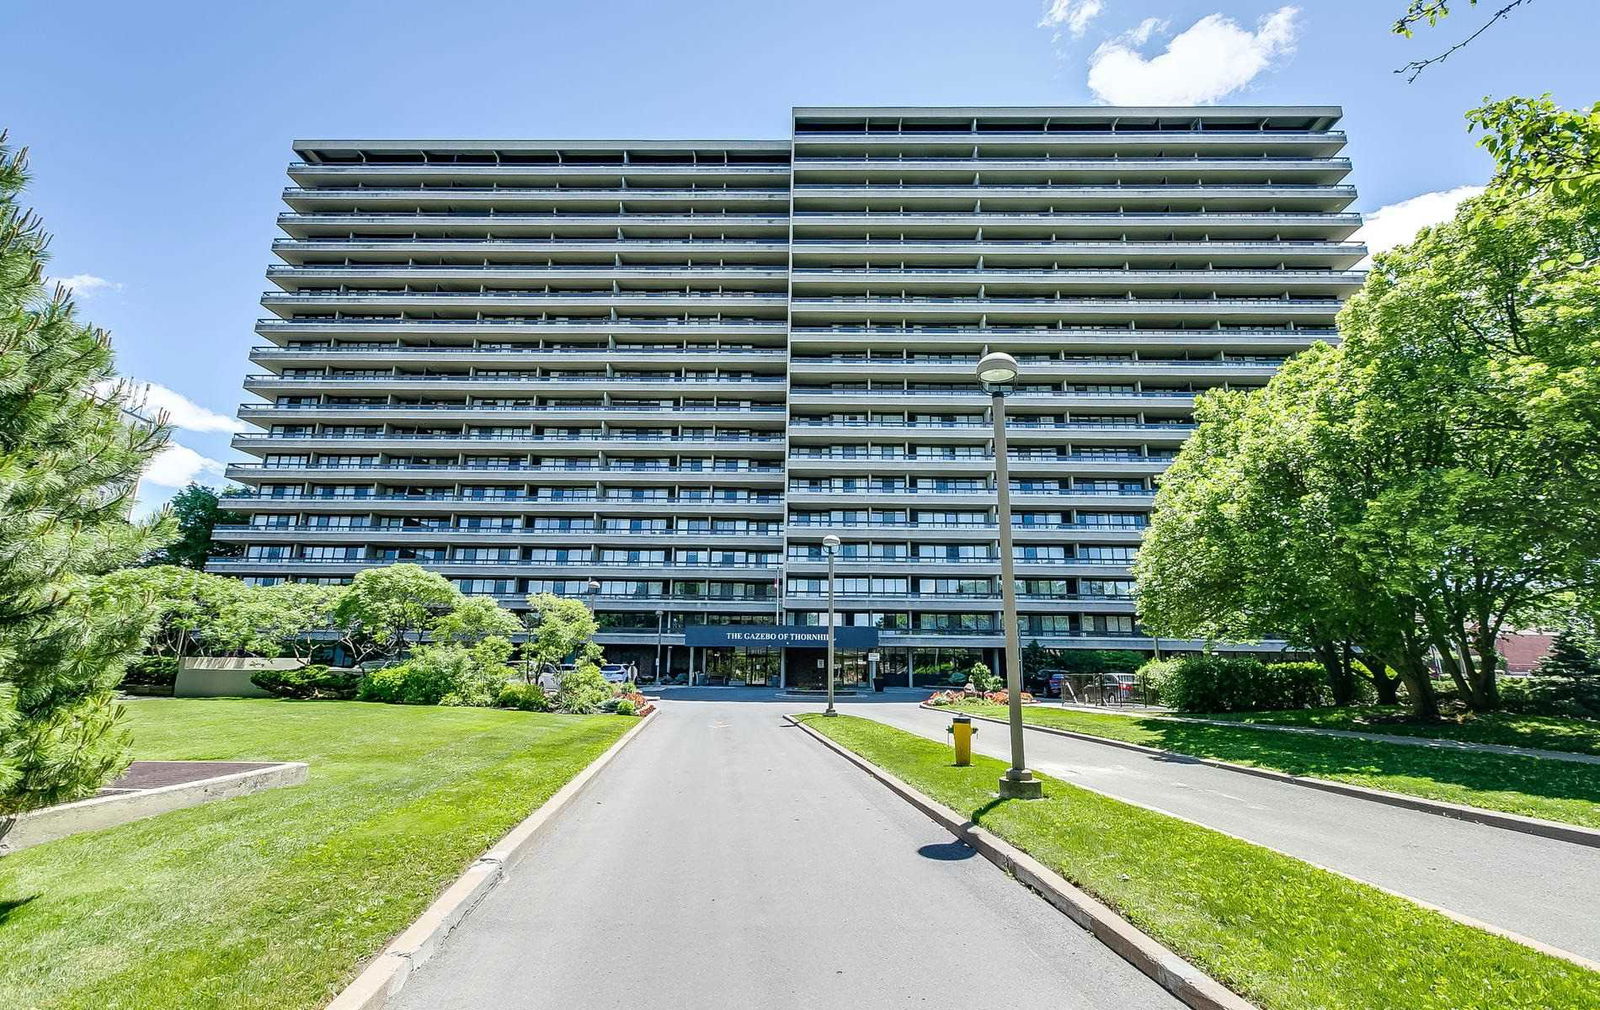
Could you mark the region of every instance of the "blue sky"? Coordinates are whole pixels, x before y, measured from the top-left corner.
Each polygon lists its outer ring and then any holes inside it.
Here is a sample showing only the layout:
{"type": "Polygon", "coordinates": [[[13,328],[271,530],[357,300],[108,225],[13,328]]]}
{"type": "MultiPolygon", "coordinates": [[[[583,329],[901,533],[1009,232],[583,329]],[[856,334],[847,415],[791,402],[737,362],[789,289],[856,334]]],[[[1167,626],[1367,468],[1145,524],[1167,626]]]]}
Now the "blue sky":
{"type": "Polygon", "coordinates": [[[32,152],[31,201],[54,234],[51,276],[75,279],[84,316],[112,331],[123,373],[158,385],[150,402],[172,407],[179,446],[150,474],[142,498],[153,504],[189,475],[218,484],[250,344],[293,137],[782,138],[792,104],[1075,104],[1155,102],[1333,103],[1345,106],[1362,212],[1380,212],[1372,238],[1389,242],[1440,215],[1488,174],[1488,162],[1464,131],[1461,113],[1487,95],[1551,93],[1566,105],[1600,99],[1593,0],[1536,0],[1411,85],[1393,69],[1470,34],[1500,3],[1468,7],[1409,42],[1386,31],[1403,0],[934,0],[726,0],[559,0],[164,2],[10,0],[0,14],[6,57],[0,124],[32,152]]]}

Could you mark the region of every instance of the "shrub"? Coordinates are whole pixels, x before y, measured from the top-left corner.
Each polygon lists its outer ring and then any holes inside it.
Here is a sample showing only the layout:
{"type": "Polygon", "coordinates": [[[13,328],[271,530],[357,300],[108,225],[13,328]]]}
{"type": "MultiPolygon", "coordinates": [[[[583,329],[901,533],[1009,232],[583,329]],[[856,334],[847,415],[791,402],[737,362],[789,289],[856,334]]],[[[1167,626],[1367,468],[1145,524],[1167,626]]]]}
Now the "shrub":
{"type": "Polygon", "coordinates": [[[954,671],[949,674],[948,681],[952,686],[960,686],[964,685],[968,682],[969,676],[966,672],[954,671]]]}
{"type": "Polygon", "coordinates": [[[470,647],[457,644],[419,645],[405,662],[372,672],[362,681],[358,695],[361,700],[406,704],[435,704],[455,706],[485,707],[495,703],[512,672],[506,662],[512,650],[512,644],[503,638],[489,637],[470,647]]]}
{"type": "Polygon", "coordinates": [[[174,688],[178,667],[178,660],[174,657],[145,655],[137,658],[130,662],[120,683],[121,688],[174,688]]]}
{"type": "Polygon", "coordinates": [[[1329,704],[1325,672],[1318,663],[1263,664],[1255,658],[1203,655],[1175,660],[1162,677],[1159,689],[1163,702],[1177,710],[1189,712],[1223,712],[1305,708],[1329,704]]]}
{"type": "Polygon", "coordinates": [[[1171,704],[1165,690],[1165,685],[1180,663],[1181,659],[1152,659],[1137,668],[1136,675],[1138,681],[1144,688],[1151,702],[1158,703],[1171,704]]]}
{"type": "Polygon", "coordinates": [[[540,685],[517,682],[509,682],[502,687],[496,700],[496,706],[503,708],[509,708],[525,711],[546,712],[552,709],[552,701],[540,685]]]}
{"type": "Polygon", "coordinates": [[[299,699],[327,699],[348,700],[356,696],[363,675],[355,671],[334,670],[322,665],[309,665],[298,669],[286,670],[261,670],[251,674],[252,683],[276,696],[299,699]]]}
{"type": "Polygon", "coordinates": [[[623,698],[616,703],[615,714],[625,716],[632,716],[636,715],[636,705],[631,699],[623,698]]]}
{"type": "Polygon", "coordinates": [[[935,693],[926,700],[924,704],[935,706],[943,706],[955,704],[968,699],[966,693],[962,691],[943,691],[935,693]]]}
{"type": "Polygon", "coordinates": [[[991,671],[987,664],[976,661],[970,669],[969,674],[970,682],[977,691],[985,693],[1001,689],[1004,685],[1002,678],[991,671]]]}
{"type": "Polygon", "coordinates": [[[598,666],[592,663],[580,661],[572,670],[564,672],[560,678],[555,704],[559,711],[571,714],[591,714],[601,711],[602,705],[614,696],[612,685],[604,679],[598,666]]]}

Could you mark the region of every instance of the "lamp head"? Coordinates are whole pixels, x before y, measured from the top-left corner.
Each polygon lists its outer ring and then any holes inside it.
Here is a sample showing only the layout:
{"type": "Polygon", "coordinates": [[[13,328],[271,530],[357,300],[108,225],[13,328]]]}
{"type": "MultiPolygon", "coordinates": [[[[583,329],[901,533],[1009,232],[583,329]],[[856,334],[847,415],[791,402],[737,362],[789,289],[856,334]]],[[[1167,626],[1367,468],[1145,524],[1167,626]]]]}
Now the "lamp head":
{"type": "Polygon", "coordinates": [[[1019,366],[1014,357],[1004,352],[997,352],[986,353],[978,362],[975,371],[979,380],[987,385],[1004,385],[1013,382],[1019,374],[1019,366]]]}
{"type": "Polygon", "coordinates": [[[590,592],[595,592],[600,589],[600,585],[599,581],[593,578],[590,578],[587,583],[587,587],[590,592]]]}
{"type": "Polygon", "coordinates": [[[839,548],[841,541],[837,535],[829,534],[824,537],[822,542],[825,549],[831,553],[839,548]]]}

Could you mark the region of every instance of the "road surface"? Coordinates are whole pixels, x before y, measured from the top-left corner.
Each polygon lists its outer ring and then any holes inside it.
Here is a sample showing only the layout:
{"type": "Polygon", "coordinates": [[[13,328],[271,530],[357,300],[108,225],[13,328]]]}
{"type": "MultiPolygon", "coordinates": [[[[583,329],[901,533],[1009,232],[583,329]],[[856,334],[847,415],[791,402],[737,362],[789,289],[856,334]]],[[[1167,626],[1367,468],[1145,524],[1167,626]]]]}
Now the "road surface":
{"type": "Polygon", "coordinates": [[[1181,1004],[1057,912],[870,778],[781,720],[782,714],[817,707],[764,692],[755,701],[714,690],[670,693],[658,721],[634,740],[539,841],[530,856],[478,906],[401,992],[397,1005],[408,1010],[558,1008],[789,1008],[1005,1006],[1009,1010],[1181,1010],[1181,1004]]]}

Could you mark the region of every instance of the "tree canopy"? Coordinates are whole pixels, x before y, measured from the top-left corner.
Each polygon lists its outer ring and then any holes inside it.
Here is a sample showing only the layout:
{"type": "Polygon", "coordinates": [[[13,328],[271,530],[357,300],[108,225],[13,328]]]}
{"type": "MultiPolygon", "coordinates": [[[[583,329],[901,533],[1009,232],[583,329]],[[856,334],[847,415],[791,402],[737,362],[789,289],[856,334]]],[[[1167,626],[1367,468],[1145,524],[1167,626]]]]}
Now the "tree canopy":
{"type": "Polygon", "coordinates": [[[1501,179],[1486,195],[1463,205],[1454,219],[1383,255],[1340,315],[1341,347],[1318,346],[1292,360],[1261,391],[1208,393],[1196,405],[1198,428],[1164,478],[1137,566],[1139,607],[1146,627],[1159,634],[1238,642],[1276,636],[1315,651],[1328,669],[1337,696],[1349,689],[1348,666],[1360,655],[1380,685],[1390,667],[1405,679],[1419,713],[1433,711],[1426,670],[1430,649],[1470,706],[1489,709],[1497,703],[1495,638],[1502,629],[1538,623],[1574,599],[1593,603],[1600,574],[1600,229],[1600,204],[1581,191],[1501,179]]]}
{"type": "Polygon", "coordinates": [[[170,499],[169,508],[177,530],[177,537],[169,544],[152,553],[145,563],[153,565],[173,565],[203,570],[209,557],[235,557],[241,552],[237,545],[219,543],[213,539],[214,527],[219,524],[238,524],[246,521],[245,514],[222,508],[224,497],[212,488],[191,482],[170,499]]]}

